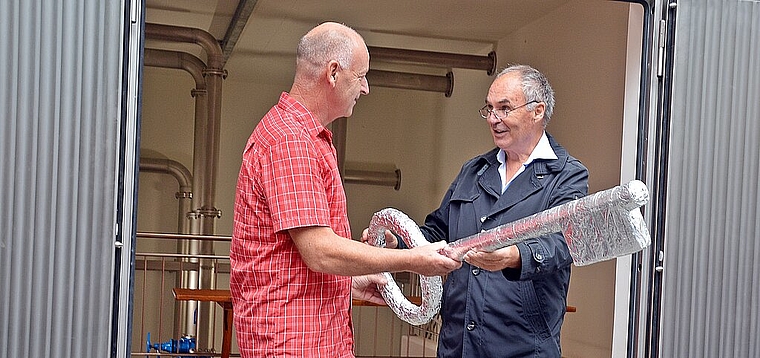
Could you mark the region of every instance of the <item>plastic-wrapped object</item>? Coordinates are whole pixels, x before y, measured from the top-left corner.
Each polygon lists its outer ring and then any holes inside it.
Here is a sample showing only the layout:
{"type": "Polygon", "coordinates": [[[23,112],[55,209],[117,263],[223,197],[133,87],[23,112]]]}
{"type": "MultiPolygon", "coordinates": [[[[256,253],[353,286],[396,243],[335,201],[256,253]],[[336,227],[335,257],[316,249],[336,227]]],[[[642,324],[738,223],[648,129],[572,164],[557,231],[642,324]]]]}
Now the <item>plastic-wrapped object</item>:
{"type": "MultiPolygon", "coordinates": [[[[442,292],[442,280],[440,276],[420,276],[420,283],[422,295],[422,300],[419,306],[412,303],[405,297],[389,272],[383,273],[388,282],[381,290],[381,294],[388,305],[398,317],[404,321],[413,325],[420,325],[428,322],[440,311],[442,292]]],[[[374,214],[369,226],[368,235],[369,244],[380,247],[385,247],[385,229],[391,230],[400,237],[409,248],[428,244],[415,222],[402,212],[392,208],[386,208],[374,214]]]]}
{"type": "MultiPolygon", "coordinates": [[[[562,232],[575,265],[582,266],[638,252],[650,245],[651,239],[639,208],[650,200],[647,186],[642,181],[634,180],[624,185],[618,186],[560,205],[538,213],[456,241],[441,249],[441,254],[460,261],[469,250],[491,251],[519,243],[528,239],[557,232],[562,232]]],[[[418,307],[407,300],[389,273],[384,273],[389,283],[380,291],[386,302],[399,318],[413,325],[419,325],[429,322],[440,309],[442,290],[441,277],[420,276],[422,296],[422,303],[418,307]]],[[[409,248],[427,244],[417,225],[403,213],[395,209],[387,208],[374,214],[369,227],[369,243],[375,246],[385,247],[384,231],[388,229],[401,237],[409,248]]]]}
{"type": "Polygon", "coordinates": [[[562,232],[575,265],[583,266],[637,252],[649,246],[651,239],[639,208],[648,202],[649,194],[646,186],[642,181],[635,180],[625,184],[592,194],[532,215],[456,241],[443,248],[441,252],[450,258],[461,260],[467,251],[474,249],[488,252],[533,238],[557,232],[562,232]]]}

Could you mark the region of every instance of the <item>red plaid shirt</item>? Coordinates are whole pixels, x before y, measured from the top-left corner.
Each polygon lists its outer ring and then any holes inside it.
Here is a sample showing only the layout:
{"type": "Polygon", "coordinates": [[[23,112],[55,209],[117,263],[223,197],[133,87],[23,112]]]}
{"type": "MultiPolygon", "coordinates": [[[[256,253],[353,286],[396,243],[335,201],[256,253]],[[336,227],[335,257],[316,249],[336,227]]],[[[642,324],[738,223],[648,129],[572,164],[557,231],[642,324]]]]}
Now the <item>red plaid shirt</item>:
{"type": "Polygon", "coordinates": [[[339,236],[350,238],[345,195],[341,182],[331,133],[315,120],[309,111],[284,92],[277,103],[265,116],[253,131],[245,148],[236,191],[233,236],[230,252],[231,266],[230,288],[232,293],[237,341],[242,357],[353,357],[353,337],[351,323],[351,277],[317,273],[307,267],[287,231],[292,228],[312,226],[330,226],[339,236]]]}

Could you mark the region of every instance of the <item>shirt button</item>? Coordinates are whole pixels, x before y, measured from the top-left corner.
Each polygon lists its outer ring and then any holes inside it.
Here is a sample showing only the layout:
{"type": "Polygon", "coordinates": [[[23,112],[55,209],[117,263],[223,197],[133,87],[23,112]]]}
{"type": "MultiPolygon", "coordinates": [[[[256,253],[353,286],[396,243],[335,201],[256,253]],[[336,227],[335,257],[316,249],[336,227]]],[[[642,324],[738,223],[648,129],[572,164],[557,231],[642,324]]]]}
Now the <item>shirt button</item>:
{"type": "Polygon", "coordinates": [[[475,276],[479,275],[480,271],[480,269],[478,268],[473,268],[471,271],[474,276],[475,276]]]}
{"type": "Polygon", "coordinates": [[[473,331],[475,329],[476,323],[473,321],[471,321],[467,324],[466,329],[469,331],[473,331]]]}

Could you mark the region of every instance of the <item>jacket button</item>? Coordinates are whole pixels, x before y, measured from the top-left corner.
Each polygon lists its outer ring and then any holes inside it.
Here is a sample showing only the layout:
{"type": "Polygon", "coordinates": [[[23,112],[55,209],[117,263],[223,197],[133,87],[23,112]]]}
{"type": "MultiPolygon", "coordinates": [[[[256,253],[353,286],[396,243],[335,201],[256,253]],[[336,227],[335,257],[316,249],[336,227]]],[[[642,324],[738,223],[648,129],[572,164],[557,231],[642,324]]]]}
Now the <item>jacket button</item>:
{"type": "Polygon", "coordinates": [[[484,216],[480,218],[481,223],[485,222],[488,218],[487,216],[484,216]]]}
{"type": "Polygon", "coordinates": [[[467,324],[466,329],[469,331],[471,331],[475,329],[476,325],[477,324],[473,321],[471,321],[467,324]]]}
{"type": "Polygon", "coordinates": [[[475,276],[479,275],[480,271],[480,269],[478,268],[473,268],[471,271],[474,276],[475,276]]]}

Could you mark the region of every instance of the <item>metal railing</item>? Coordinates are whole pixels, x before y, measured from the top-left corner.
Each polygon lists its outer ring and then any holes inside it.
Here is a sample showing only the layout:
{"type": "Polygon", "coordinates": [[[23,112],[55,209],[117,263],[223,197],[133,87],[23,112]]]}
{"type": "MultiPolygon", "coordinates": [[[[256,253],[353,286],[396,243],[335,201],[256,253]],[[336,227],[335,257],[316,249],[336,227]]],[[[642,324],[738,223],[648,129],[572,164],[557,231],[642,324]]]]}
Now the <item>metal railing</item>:
{"type": "MultiPolygon", "coordinates": [[[[181,301],[174,299],[173,288],[200,288],[229,290],[229,255],[190,254],[176,253],[193,240],[206,240],[222,246],[229,243],[230,237],[218,236],[151,233],[137,233],[138,242],[135,257],[135,286],[131,357],[167,356],[194,357],[217,357],[221,355],[224,310],[220,306],[210,302],[181,301]],[[193,353],[188,353],[191,344],[193,353]]],[[[357,358],[402,357],[435,357],[440,322],[436,319],[423,326],[412,326],[398,319],[389,308],[355,300],[352,311],[354,324],[355,352],[357,358]]],[[[410,297],[419,296],[420,292],[417,275],[406,273],[396,273],[395,277],[403,292],[410,297]]],[[[239,356],[233,333],[231,356],[239,356]]],[[[229,249],[225,247],[218,251],[229,249]]]]}

